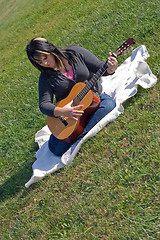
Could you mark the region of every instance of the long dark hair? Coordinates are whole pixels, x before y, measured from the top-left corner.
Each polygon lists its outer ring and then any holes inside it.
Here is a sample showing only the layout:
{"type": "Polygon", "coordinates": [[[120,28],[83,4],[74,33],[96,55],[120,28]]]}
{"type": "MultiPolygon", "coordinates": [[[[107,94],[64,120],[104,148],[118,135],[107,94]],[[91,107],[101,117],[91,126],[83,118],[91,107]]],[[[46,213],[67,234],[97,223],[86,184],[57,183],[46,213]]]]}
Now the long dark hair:
{"type": "Polygon", "coordinates": [[[44,38],[40,37],[35,37],[37,38],[34,38],[27,44],[26,49],[27,55],[29,59],[33,65],[35,67],[40,71],[44,73],[51,72],[51,71],[56,72],[54,69],[49,68],[41,66],[38,62],[42,61],[48,54],[52,54],[55,58],[56,63],[58,67],[65,67],[65,66],[62,59],[63,58],[67,59],[70,63],[70,64],[75,63],[76,59],[73,52],[69,51],[68,52],[66,48],[62,48],[54,46],[53,44],[49,42],[44,38]]]}

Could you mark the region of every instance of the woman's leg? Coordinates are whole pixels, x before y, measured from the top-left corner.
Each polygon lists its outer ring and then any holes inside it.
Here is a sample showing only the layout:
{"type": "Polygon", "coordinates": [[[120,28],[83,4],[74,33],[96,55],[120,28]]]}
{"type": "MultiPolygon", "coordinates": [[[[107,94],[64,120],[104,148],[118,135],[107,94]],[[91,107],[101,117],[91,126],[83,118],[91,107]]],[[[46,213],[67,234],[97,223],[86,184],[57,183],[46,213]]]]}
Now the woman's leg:
{"type": "Polygon", "coordinates": [[[101,100],[100,105],[96,112],[88,119],[87,123],[83,132],[78,138],[80,137],[81,138],[87,133],[104,117],[115,108],[116,105],[115,102],[109,95],[105,94],[101,94],[100,97],[101,100]]]}
{"type": "Polygon", "coordinates": [[[54,153],[55,155],[60,156],[61,156],[70,148],[71,144],[58,139],[51,134],[49,141],[49,147],[50,151],[54,153]]]}

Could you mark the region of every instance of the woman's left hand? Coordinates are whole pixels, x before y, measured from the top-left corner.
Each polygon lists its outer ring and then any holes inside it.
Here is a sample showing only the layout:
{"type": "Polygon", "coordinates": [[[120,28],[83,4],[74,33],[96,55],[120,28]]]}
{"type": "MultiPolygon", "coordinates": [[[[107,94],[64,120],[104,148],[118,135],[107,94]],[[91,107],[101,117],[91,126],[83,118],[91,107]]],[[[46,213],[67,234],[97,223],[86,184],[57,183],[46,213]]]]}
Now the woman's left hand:
{"type": "Polygon", "coordinates": [[[112,56],[112,54],[110,51],[107,64],[108,68],[107,69],[108,74],[113,74],[118,67],[118,62],[116,58],[112,56]]]}

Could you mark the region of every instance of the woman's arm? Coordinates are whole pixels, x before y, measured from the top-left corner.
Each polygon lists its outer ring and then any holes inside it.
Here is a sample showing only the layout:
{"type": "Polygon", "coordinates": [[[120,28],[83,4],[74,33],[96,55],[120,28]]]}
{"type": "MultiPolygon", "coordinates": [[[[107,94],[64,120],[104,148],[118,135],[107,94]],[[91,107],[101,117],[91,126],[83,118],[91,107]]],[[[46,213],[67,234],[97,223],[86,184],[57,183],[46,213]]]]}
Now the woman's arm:
{"type": "MultiPolygon", "coordinates": [[[[98,58],[92,53],[88,50],[84,48],[80,47],[77,46],[77,51],[83,59],[87,67],[91,72],[96,73],[104,64],[105,63],[98,58]]],[[[114,73],[118,66],[118,64],[117,59],[111,56],[113,54],[109,53],[109,56],[107,64],[108,66],[107,71],[102,75],[105,76],[106,76],[114,73]]]]}
{"type": "Polygon", "coordinates": [[[74,107],[70,106],[72,105],[72,102],[68,103],[66,106],[62,107],[58,107],[53,104],[53,92],[47,78],[42,74],[40,75],[39,84],[39,107],[42,113],[48,116],[55,117],[63,116],[64,117],[69,117],[74,119],[77,120],[76,116],[81,116],[83,113],[84,112],[79,109],[84,105],[79,105],[74,107]]]}
{"type": "Polygon", "coordinates": [[[50,85],[49,85],[47,77],[42,74],[41,73],[39,80],[39,107],[41,112],[46,115],[49,116],[53,117],[54,115],[54,110],[56,106],[53,103],[53,92],[50,85]]]}

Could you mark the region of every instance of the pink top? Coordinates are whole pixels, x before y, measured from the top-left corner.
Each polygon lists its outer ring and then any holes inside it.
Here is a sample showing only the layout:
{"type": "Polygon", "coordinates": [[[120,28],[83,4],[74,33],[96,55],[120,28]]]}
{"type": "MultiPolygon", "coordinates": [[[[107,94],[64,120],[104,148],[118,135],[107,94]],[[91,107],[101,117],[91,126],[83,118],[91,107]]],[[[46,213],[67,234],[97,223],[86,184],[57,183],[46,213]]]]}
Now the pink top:
{"type": "Polygon", "coordinates": [[[65,73],[62,74],[64,75],[68,78],[73,80],[73,71],[72,66],[69,71],[65,73]]]}

